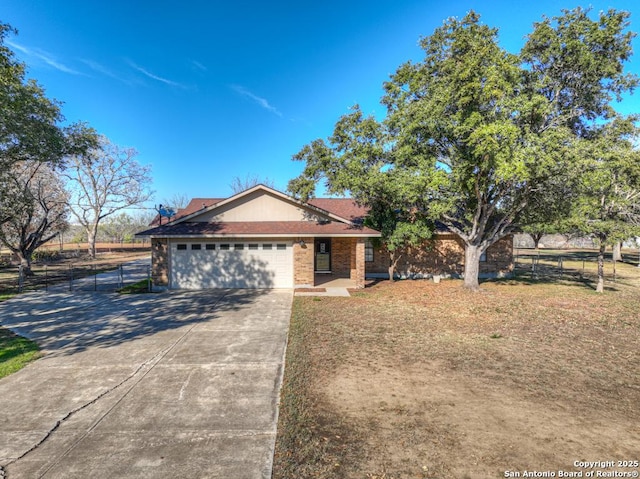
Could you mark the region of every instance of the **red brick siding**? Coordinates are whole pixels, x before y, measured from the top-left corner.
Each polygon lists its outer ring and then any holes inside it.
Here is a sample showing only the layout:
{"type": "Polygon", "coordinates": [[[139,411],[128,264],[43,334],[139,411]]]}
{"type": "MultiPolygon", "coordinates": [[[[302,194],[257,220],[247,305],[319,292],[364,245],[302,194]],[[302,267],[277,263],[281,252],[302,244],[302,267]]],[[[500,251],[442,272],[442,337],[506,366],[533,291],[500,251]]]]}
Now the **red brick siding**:
{"type": "Polygon", "coordinates": [[[486,262],[480,262],[480,273],[490,273],[505,274],[513,272],[513,235],[509,235],[495,243],[487,251],[486,262]]]}
{"type": "Polygon", "coordinates": [[[151,273],[152,281],[155,286],[168,286],[168,273],[169,269],[168,260],[168,248],[166,239],[153,239],[151,246],[152,254],[152,269],[151,273]]]}
{"type": "MultiPolygon", "coordinates": [[[[397,266],[397,271],[400,275],[431,274],[460,275],[464,274],[464,244],[458,236],[453,234],[439,234],[433,239],[425,241],[422,247],[414,248],[410,247],[403,251],[397,266]]],[[[487,252],[487,262],[480,262],[480,274],[503,274],[511,272],[513,268],[513,235],[503,238],[490,247],[487,252]]],[[[389,259],[389,254],[383,246],[374,249],[374,262],[366,262],[366,273],[388,273],[389,259]]]]}
{"type": "Polygon", "coordinates": [[[364,252],[365,240],[362,238],[353,238],[351,241],[351,264],[350,279],[355,280],[357,288],[364,288],[365,284],[365,269],[364,252]]]}
{"type": "Polygon", "coordinates": [[[300,246],[299,241],[293,243],[294,279],[294,286],[314,286],[314,238],[308,237],[310,238],[300,238],[305,242],[304,246],[300,246]]]}
{"type": "Polygon", "coordinates": [[[351,277],[351,254],[352,256],[351,248],[352,238],[331,238],[331,269],[333,274],[343,277],[351,277]]]}

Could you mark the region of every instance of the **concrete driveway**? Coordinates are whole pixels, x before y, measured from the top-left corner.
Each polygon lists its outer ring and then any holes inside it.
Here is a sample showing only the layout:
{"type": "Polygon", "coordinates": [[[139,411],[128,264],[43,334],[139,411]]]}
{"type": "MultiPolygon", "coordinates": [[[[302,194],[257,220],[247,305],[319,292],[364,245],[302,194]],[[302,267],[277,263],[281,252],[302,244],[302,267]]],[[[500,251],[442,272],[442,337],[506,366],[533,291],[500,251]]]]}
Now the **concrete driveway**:
{"type": "Polygon", "coordinates": [[[110,294],[30,293],[0,304],[0,324],[41,343],[46,356],[0,382],[0,478],[132,478],[184,477],[189,478],[270,478],[277,421],[277,408],[292,299],[291,290],[212,290],[206,291],[119,296],[110,294]]]}

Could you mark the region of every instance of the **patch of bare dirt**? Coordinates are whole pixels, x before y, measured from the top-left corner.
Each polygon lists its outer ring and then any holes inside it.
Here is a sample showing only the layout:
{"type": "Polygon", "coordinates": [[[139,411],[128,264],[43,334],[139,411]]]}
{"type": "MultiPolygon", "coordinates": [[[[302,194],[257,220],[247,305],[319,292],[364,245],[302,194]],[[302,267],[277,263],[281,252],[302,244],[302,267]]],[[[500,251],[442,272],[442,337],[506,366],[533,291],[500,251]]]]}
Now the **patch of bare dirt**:
{"type": "MultiPolygon", "coordinates": [[[[398,478],[428,477],[475,478],[504,477],[505,471],[543,470],[574,470],[573,463],[579,459],[635,457],[640,446],[636,422],[630,422],[628,417],[592,408],[584,408],[580,411],[561,401],[536,401],[517,388],[506,388],[501,384],[451,371],[443,364],[436,362],[400,368],[390,365],[364,368],[354,365],[341,369],[323,389],[327,399],[338,414],[348,417],[351,422],[365,426],[365,456],[358,469],[367,474],[398,478]]],[[[349,477],[359,477],[358,472],[349,477]]]]}
{"type": "Polygon", "coordinates": [[[511,471],[583,471],[573,465],[577,460],[596,461],[637,460],[640,449],[640,327],[640,297],[638,288],[612,284],[605,295],[598,295],[585,283],[538,283],[511,281],[485,283],[480,294],[463,290],[459,281],[406,281],[394,283],[381,282],[348,298],[295,298],[292,328],[299,326],[301,332],[290,339],[290,348],[305,360],[296,385],[283,393],[312,398],[304,404],[304,426],[296,425],[286,410],[281,412],[274,478],[299,477],[394,479],[417,478],[502,478],[511,471]],[[296,451],[283,451],[284,435],[294,435],[306,427],[306,441],[324,447],[314,458],[296,458],[296,451]]]}

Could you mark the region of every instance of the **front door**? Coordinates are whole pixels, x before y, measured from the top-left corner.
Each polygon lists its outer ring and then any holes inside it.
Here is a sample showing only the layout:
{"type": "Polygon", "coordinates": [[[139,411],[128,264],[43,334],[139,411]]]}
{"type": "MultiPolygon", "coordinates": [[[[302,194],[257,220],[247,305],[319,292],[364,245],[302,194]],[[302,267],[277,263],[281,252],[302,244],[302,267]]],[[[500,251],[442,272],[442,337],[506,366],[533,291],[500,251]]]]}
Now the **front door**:
{"type": "Polygon", "coordinates": [[[315,242],[315,271],[319,273],[331,273],[331,238],[318,238],[315,242]]]}

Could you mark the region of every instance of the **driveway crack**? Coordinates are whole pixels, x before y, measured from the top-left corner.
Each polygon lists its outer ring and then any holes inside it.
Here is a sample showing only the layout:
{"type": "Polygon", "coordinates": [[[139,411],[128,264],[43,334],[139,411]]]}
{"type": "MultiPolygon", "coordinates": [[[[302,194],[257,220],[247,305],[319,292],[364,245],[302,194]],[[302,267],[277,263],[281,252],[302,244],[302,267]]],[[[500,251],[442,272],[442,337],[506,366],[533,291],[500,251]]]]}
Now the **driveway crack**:
{"type": "MultiPolygon", "coordinates": [[[[44,435],[40,440],[18,457],[12,459],[4,464],[0,464],[0,479],[9,479],[9,475],[7,469],[10,465],[14,464],[44,444],[60,427],[64,422],[68,420],[75,414],[91,406],[107,395],[123,386],[141,372],[148,366],[149,366],[119,399],[85,431],[54,461],[41,473],[37,477],[41,479],[87,436],[91,432],[100,424],[103,420],[131,391],[165,356],[186,338],[186,336],[202,321],[195,321],[183,334],[167,347],[157,353],[150,359],[142,363],[130,374],[117,384],[104,391],[91,400],[67,413],[52,426],[44,435]]],[[[227,296],[226,292],[211,306],[214,308],[227,296]]],[[[196,315],[196,313],[191,313],[185,319],[196,315]]]]}

